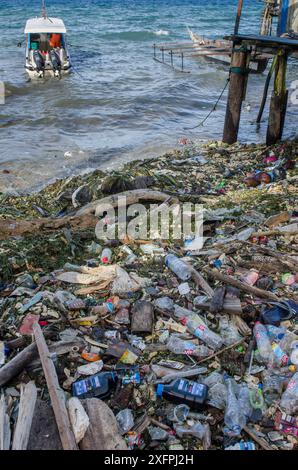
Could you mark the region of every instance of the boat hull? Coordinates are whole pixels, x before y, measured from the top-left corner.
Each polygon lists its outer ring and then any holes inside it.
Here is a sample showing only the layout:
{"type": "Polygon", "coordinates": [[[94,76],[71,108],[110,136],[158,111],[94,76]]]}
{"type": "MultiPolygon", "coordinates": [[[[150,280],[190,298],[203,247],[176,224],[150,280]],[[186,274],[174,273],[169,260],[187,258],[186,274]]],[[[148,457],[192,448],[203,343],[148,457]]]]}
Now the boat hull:
{"type": "Polygon", "coordinates": [[[55,71],[52,69],[46,69],[41,77],[40,73],[36,70],[26,66],[25,68],[28,75],[31,80],[38,80],[50,78],[59,78],[70,74],[72,70],[71,71],[71,66],[67,69],[65,69],[61,70],[59,76],[55,75],[55,71]]]}

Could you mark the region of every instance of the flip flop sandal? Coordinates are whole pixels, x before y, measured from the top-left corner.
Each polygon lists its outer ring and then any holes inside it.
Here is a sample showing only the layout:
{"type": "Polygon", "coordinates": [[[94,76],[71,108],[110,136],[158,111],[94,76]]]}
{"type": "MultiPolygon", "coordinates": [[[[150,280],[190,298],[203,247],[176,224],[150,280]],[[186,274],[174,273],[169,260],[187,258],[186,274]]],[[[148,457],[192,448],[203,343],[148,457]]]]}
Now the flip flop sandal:
{"type": "Polygon", "coordinates": [[[261,315],[262,319],[265,324],[270,324],[275,326],[279,326],[281,321],[289,320],[294,317],[298,316],[298,304],[292,300],[283,300],[279,302],[273,302],[269,303],[274,307],[268,308],[266,307],[262,309],[261,315]]]}

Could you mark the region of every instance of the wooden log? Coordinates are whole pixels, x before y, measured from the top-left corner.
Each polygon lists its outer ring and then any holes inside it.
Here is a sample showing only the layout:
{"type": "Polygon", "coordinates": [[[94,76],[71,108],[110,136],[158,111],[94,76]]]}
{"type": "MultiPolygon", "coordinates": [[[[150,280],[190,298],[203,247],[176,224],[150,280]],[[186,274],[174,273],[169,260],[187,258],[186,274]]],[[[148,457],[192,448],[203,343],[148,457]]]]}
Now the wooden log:
{"type": "Polygon", "coordinates": [[[10,361],[6,364],[0,369],[0,387],[4,386],[7,383],[24,370],[29,363],[36,358],[38,353],[36,343],[34,343],[27,347],[18,354],[10,361]]]}
{"type": "Polygon", "coordinates": [[[9,417],[7,413],[7,409],[6,402],[4,394],[2,394],[0,400],[0,451],[3,450],[9,450],[11,437],[10,421],[9,417]]]}
{"type": "Polygon", "coordinates": [[[223,143],[232,144],[236,142],[238,137],[239,126],[241,113],[242,103],[244,99],[244,94],[247,78],[247,74],[246,70],[247,66],[248,51],[242,46],[235,50],[238,46],[234,45],[234,49],[231,60],[230,83],[227,103],[223,137],[223,143]]]}
{"type": "Polygon", "coordinates": [[[281,140],[283,131],[285,117],[287,104],[287,98],[288,94],[286,88],[287,53],[285,50],[280,50],[277,55],[275,77],[274,88],[271,99],[268,125],[266,141],[267,145],[272,145],[281,140]]]}
{"type": "Polygon", "coordinates": [[[121,206],[127,206],[136,203],[140,201],[152,201],[163,202],[169,198],[169,195],[161,192],[152,190],[144,189],[136,190],[127,191],[106,197],[92,202],[83,207],[77,211],[76,216],[78,216],[94,214],[98,215],[104,206],[108,205],[114,208],[118,207],[118,203],[121,206]]]}
{"type": "Polygon", "coordinates": [[[29,441],[31,426],[33,418],[37,396],[37,390],[34,382],[32,381],[25,385],[23,383],[21,386],[21,397],[20,399],[18,416],[13,439],[12,450],[26,450],[29,441]]]}
{"type": "Polygon", "coordinates": [[[95,227],[99,219],[95,215],[96,210],[108,205],[114,208],[118,207],[118,200],[122,197],[122,205],[126,196],[126,205],[130,205],[142,201],[159,201],[163,202],[169,198],[169,195],[158,191],[148,190],[133,190],[106,197],[88,204],[77,211],[76,215],[57,218],[50,217],[48,218],[24,220],[6,219],[0,221],[0,241],[7,238],[26,235],[41,232],[51,232],[68,226],[75,230],[77,230],[95,227]]]}
{"type": "MultiPolygon", "coordinates": [[[[6,364],[0,369],[0,387],[4,386],[7,383],[32,364],[38,356],[38,352],[36,343],[34,342],[19,353],[10,361],[6,364]]],[[[67,351],[74,346],[82,344],[82,340],[76,340],[72,342],[59,342],[55,343],[50,346],[50,352],[52,353],[63,354],[67,351]]]]}
{"type": "Polygon", "coordinates": [[[64,450],[78,450],[67,411],[64,393],[59,384],[55,368],[52,360],[50,357],[50,353],[41,329],[39,324],[36,322],[33,326],[33,330],[35,337],[37,346],[41,361],[49,392],[54,413],[62,444],[64,450]]]}
{"type": "Polygon", "coordinates": [[[200,287],[209,297],[213,297],[214,293],[214,291],[200,273],[195,269],[187,263],[184,263],[188,265],[191,271],[192,279],[194,280],[198,287],[200,287]]]}
{"type": "Polygon", "coordinates": [[[68,216],[60,218],[48,218],[24,220],[7,219],[0,221],[0,240],[6,239],[12,237],[28,235],[41,232],[51,232],[68,226],[75,230],[77,230],[95,227],[98,220],[94,215],[87,214],[84,217],[80,216],[68,216]]]}
{"type": "Polygon", "coordinates": [[[245,292],[260,298],[262,298],[273,301],[278,301],[280,300],[276,295],[272,293],[256,287],[251,286],[235,279],[231,276],[223,274],[218,271],[214,269],[205,268],[204,271],[213,278],[223,282],[229,285],[236,287],[245,292]]]}

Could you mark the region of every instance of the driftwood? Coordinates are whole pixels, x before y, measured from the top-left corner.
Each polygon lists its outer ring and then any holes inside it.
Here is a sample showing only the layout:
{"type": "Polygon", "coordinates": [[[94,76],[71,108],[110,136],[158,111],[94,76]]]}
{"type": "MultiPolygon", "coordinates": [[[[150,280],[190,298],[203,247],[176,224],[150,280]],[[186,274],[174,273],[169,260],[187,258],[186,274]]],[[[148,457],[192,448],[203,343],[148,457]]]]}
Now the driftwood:
{"type": "Polygon", "coordinates": [[[285,266],[287,268],[294,271],[295,273],[298,269],[298,262],[294,259],[287,255],[283,253],[281,253],[267,247],[257,246],[253,248],[258,252],[260,252],[268,255],[272,257],[277,259],[280,264],[285,266]]]}
{"type": "Polygon", "coordinates": [[[33,360],[37,357],[37,349],[36,342],[27,347],[18,354],[10,361],[6,364],[0,369],[0,388],[7,383],[24,370],[27,365],[33,360]]]}
{"type": "Polygon", "coordinates": [[[209,356],[202,359],[196,362],[196,365],[198,365],[208,361],[211,359],[215,358],[219,355],[233,348],[238,346],[244,342],[245,342],[245,338],[242,338],[242,339],[214,353],[209,356]]]}
{"type": "Polygon", "coordinates": [[[34,382],[32,381],[25,385],[23,383],[21,386],[21,395],[18,415],[17,422],[13,438],[12,450],[26,450],[28,445],[30,434],[31,426],[33,418],[37,396],[37,390],[34,382]]]}
{"type": "Polygon", "coordinates": [[[0,221],[0,240],[7,239],[5,238],[27,235],[42,232],[51,232],[68,226],[76,230],[95,227],[98,221],[94,215],[87,215],[83,216],[67,216],[59,218],[47,218],[24,220],[7,219],[0,221]]]}
{"type": "Polygon", "coordinates": [[[48,217],[50,218],[37,218],[29,220],[24,220],[6,219],[0,221],[0,241],[7,238],[26,235],[41,232],[51,232],[68,226],[75,230],[90,228],[96,227],[98,219],[95,215],[95,210],[108,204],[115,208],[118,204],[119,197],[126,197],[126,205],[137,203],[139,201],[159,201],[163,202],[168,199],[169,195],[158,191],[144,190],[128,191],[101,199],[88,204],[77,211],[75,215],[58,218],[48,217]]]}
{"type": "Polygon", "coordinates": [[[118,202],[122,207],[124,203],[124,198],[126,198],[125,205],[127,206],[136,203],[140,201],[153,201],[162,202],[166,201],[170,195],[157,191],[145,189],[140,190],[133,190],[127,191],[106,197],[92,202],[83,207],[77,211],[76,216],[88,215],[93,214],[91,215],[98,214],[104,206],[108,205],[114,208],[118,207],[118,202]]]}
{"type": "Polygon", "coordinates": [[[265,450],[274,450],[266,441],[266,440],[256,435],[256,433],[250,428],[246,426],[243,428],[246,433],[265,450]]]}
{"type": "Polygon", "coordinates": [[[70,422],[65,400],[64,392],[60,387],[56,371],[52,360],[50,357],[50,353],[41,329],[39,324],[35,323],[33,326],[33,330],[44,373],[46,380],[50,397],[62,444],[64,450],[78,450],[70,422]]]}
{"type": "Polygon", "coordinates": [[[189,268],[190,269],[192,278],[199,288],[200,287],[209,297],[213,297],[214,293],[214,291],[200,273],[190,265],[188,263],[184,262],[189,268]]]}
{"type": "MultiPolygon", "coordinates": [[[[10,361],[6,364],[0,369],[0,388],[7,383],[29,366],[34,365],[34,362],[38,355],[37,344],[34,342],[19,353],[10,361]]],[[[59,342],[55,343],[50,346],[50,353],[64,354],[70,350],[74,346],[82,343],[78,340],[71,342],[59,342]]],[[[35,363],[38,365],[40,361],[39,361],[35,363]]]]}
{"type": "Polygon", "coordinates": [[[9,450],[11,437],[10,421],[9,417],[7,413],[7,409],[6,402],[4,394],[2,394],[0,398],[0,451],[3,450],[9,450]]]}
{"type": "Polygon", "coordinates": [[[257,297],[262,298],[273,301],[279,301],[279,299],[276,295],[272,293],[256,287],[250,286],[249,285],[237,280],[231,276],[223,274],[218,271],[213,269],[205,268],[204,271],[213,278],[238,288],[243,291],[257,297]]]}

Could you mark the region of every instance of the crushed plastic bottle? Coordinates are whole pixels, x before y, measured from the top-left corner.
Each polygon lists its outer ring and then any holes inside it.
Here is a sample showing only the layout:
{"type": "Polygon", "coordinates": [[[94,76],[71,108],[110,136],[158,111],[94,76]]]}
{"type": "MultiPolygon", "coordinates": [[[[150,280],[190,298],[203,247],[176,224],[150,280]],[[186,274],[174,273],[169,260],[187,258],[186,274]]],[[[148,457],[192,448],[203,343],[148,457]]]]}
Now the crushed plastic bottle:
{"type": "Polygon", "coordinates": [[[230,437],[234,437],[239,436],[243,428],[246,424],[246,418],[241,408],[238,400],[235,394],[233,384],[233,380],[230,378],[226,378],[225,381],[227,388],[227,404],[224,418],[225,426],[223,430],[224,434],[230,437]]]}
{"type": "Polygon", "coordinates": [[[218,409],[223,410],[225,409],[227,401],[227,390],[222,374],[215,371],[202,380],[208,387],[208,394],[207,403],[212,406],[218,409]]]}
{"type": "Polygon", "coordinates": [[[177,355],[183,354],[191,356],[194,356],[202,358],[207,357],[213,353],[213,351],[207,347],[203,345],[197,345],[190,341],[179,339],[176,335],[171,335],[167,344],[167,349],[177,355]]]}
{"type": "Polygon", "coordinates": [[[273,342],[271,347],[272,347],[273,354],[270,359],[269,362],[269,367],[281,367],[286,366],[290,364],[290,359],[286,353],[284,352],[279,344],[275,342],[273,342]]]}
{"type": "Polygon", "coordinates": [[[256,339],[258,351],[260,356],[261,360],[267,364],[272,356],[273,352],[272,351],[271,345],[267,331],[265,326],[259,322],[256,322],[254,328],[254,335],[256,339]]]}
{"type": "Polygon", "coordinates": [[[165,257],[165,263],[168,268],[175,274],[176,274],[178,278],[184,281],[190,279],[191,275],[191,269],[189,266],[176,256],[172,254],[170,254],[165,257]]]}
{"type": "Polygon", "coordinates": [[[270,370],[264,370],[262,373],[263,393],[265,401],[269,406],[280,398],[281,394],[282,394],[283,382],[280,376],[270,370]]]}
{"type": "Polygon", "coordinates": [[[131,410],[127,408],[122,410],[116,415],[116,419],[118,423],[119,429],[121,433],[121,434],[125,434],[129,431],[131,430],[134,425],[134,418],[133,414],[131,410]]]}
{"type": "Polygon", "coordinates": [[[184,425],[174,424],[174,428],[177,434],[180,438],[184,437],[186,435],[190,435],[201,440],[204,440],[207,449],[211,444],[211,433],[209,424],[202,424],[199,422],[197,422],[191,426],[188,427],[184,425]]]}
{"type": "Polygon", "coordinates": [[[220,335],[222,339],[224,344],[228,346],[241,340],[242,338],[238,331],[237,327],[230,321],[227,315],[222,315],[219,320],[220,335]]]}
{"type": "Polygon", "coordinates": [[[243,413],[247,421],[249,421],[253,411],[250,401],[249,389],[246,384],[241,384],[240,387],[238,395],[238,402],[243,413]]]}
{"type": "Polygon", "coordinates": [[[293,376],[289,382],[287,387],[281,398],[280,406],[287,414],[291,415],[295,415],[295,414],[298,410],[298,372],[296,372],[293,376]]]}

